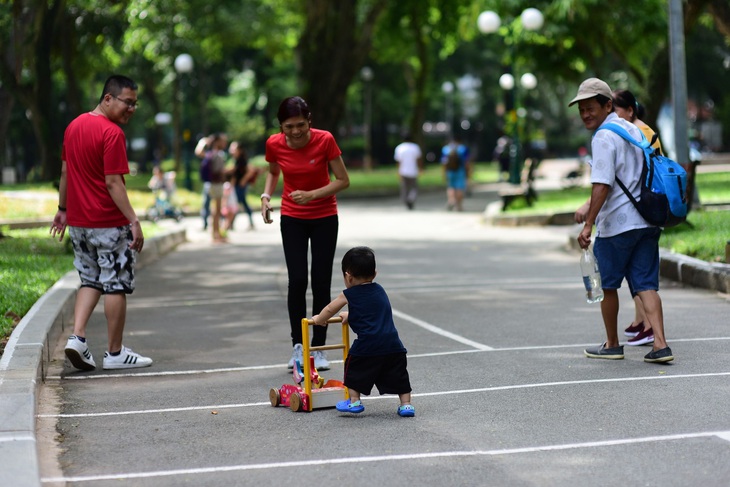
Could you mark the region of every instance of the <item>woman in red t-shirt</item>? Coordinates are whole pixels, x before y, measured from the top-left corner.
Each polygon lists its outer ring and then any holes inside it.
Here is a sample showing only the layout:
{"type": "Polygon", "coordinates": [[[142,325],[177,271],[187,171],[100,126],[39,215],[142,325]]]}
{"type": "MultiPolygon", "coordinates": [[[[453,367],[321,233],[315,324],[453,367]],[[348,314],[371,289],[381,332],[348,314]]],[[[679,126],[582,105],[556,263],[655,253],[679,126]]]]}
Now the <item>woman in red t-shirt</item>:
{"type": "MultiPolygon", "coordinates": [[[[270,198],[276,187],[281,173],[284,177],[281,211],[281,234],[288,274],[288,305],[293,351],[288,367],[292,369],[296,360],[302,361],[302,343],[301,320],[306,317],[306,294],[308,283],[308,255],[310,243],[312,256],[311,277],[313,299],[312,316],[320,311],[331,301],[330,291],[334,256],[336,248],[338,229],[337,207],[335,194],[349,186],[349,179],[339,148],[330,132],[311,128],[311,113],[306,102],[301,97],[291,97],[283,100],[278,109],[277,117],[280,123],[281,132],[269,137],[266,144],[266,160],[269,164],[262,200],[262,215],[266,224],[272,223],[270,198]],[[330,171],[336,179],[331,180],[330,171]]],[[[325,345],[327,327],[314,327],[311,346],[325,345]]],[[[314,352],[315,367],[320,370],[330,369],[324,352],[314,352]]]]}

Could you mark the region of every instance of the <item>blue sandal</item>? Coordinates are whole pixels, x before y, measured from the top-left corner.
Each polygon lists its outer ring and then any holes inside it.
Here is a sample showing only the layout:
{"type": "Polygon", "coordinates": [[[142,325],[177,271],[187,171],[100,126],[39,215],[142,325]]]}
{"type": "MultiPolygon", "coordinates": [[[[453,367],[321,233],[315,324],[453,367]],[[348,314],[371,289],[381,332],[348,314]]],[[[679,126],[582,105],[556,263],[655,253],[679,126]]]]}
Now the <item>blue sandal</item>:
{"type": "Polygon", "coordinates": [[[359,400],[353,404],[350,399],[349,399],[338,402],[336,405],[336,409],[341,412],[358,413],[363,412],[365,408],[359,400]]]}
{"type": "Polygon", "coordinates": [[[415,416],[415,409],[412,405],[408,404],[409,405],[403,405],[399,406],[398,411],[397,410],[399,416],[404,417],[411,417],[415,416]]]}

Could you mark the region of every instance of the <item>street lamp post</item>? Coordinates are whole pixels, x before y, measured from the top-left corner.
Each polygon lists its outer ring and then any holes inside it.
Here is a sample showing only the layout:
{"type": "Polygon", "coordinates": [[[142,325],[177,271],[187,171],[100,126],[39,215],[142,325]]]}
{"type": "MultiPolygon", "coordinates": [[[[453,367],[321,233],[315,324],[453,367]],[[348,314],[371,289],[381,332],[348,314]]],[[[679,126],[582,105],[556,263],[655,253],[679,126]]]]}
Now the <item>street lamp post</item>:
{"type": "Polygon", "coordinates": [[[363,167],[366,171],[370,171],[372,168],[372,138],[371,134],[372,114],[372,88],[371,83],[374,77],[373,70],[368,66],[366,66],[361,69],[361,77],[364,82],[364,125],[363,129],[364,143],[364,148],[363,167]]]}
{"type": "MultiPolygon", "coordinates": [[[[511,73],[505,73],[499,79],[499,84],[502,89],[509,93],[509,97],[511,101],[510,106],[507,107],[506,116],[509,117],[509,123],[512,130],[511,136],[512,142],[510,148],[510,159],[509,182],[513,184],[519,184],[521,179],[520,175],[522,163],[521,139],[520,132],[520,119],[526,117],[526,110],[519,106],[517,94],[517,88],[514,77],[511,73]]],[[[537,85],[537,78],[531,73],[525,73],[520,78],[520,84],[521,88],[527,91],[534,89],[537,85]]]]}
{"type": "MultiPolygon", "coordinates": [[[[517,112],[517,90],[514,75],[514,42],[511,43],[508,72],[502,75],[499,80],[499,84],[508,95],[506,106],[506,115],[511,122],[512,131],[511,135],[512,143],[510,149],[510,167],[509,182],[513,184],[519,184],[522,161],[520,160],[519,119],[517,112]]],[[[497,33],[501,25],[501,20],[498,14],[492,11],[483,11],[477,19],[477,28],[484,34],[497,33]]],[[[525,30],[534,31],[542,27],[544,20],[542,13],[536,8],[526,8],[520,16],[520,20],[525,30]]],[[[520,79],[520,85],[527,90],[535,88],[537,84],[537,78],[530,73],[525,73],[520,79]]],[[[506,37],[511,37],[513,33],[509,22],[506,37]]]]}
{"type": "Polygon", "coordinates": [[[453,139],[453,127],[452,129],[454,115],[453,111],[453,100],[454,84],[450,81],[445,81],[442,85],[442,90],[445,95],[445,116],[446,130],[448,131],[449,139],[453,139]]]}
{"type": "MultiPolygon", "coordinates": [[[[192,190],[191,165],[189,150],[187,146],[190,138],[189,127],[184,127],[181,134],[180,126],[185,124],[186,120],[185,113],[185,90],[181,85],[182,75],[191,73],[194,66],[193,57],[186,53],[176,56],[174,63],[174,67],[178,76],[176,80],[176,87],[180,88],[179,93],[175,93],[175,103],[182,107],[182,116],[178,118],[175,137],[176,141],[175,148],[176,168],[180,166],[181,143],[185,142],[184,158],[185,168],[185,179],[184,183],[187,190],[192,190]],[[183,120],[181,125],[180,118],[183,120]]],[[[175,113],[179,113],[178,109],[175,113]]]]}

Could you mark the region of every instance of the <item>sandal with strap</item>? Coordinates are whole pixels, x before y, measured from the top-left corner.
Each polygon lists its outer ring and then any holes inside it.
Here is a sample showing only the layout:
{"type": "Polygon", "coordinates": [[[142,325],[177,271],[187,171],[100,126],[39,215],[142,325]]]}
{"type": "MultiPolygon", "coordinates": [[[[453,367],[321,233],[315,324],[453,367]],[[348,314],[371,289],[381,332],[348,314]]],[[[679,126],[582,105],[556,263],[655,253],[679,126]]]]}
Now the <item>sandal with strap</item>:
{"type": "Polygon", "coordinates": [[[341,401],[336,404],[337,411],[343,412],[356,413],[360,413],[364,411],[364,407],[360,401],[358,401],[353,404],[350,399],[346,399],[348,400],[341,401]]]}
{"type": "Polygon", "coordinates": [[[404,417],[411,417],[415,416],[415,409],[412,405],[408,404],[409,405],[403,405],[399,406],[398,411],[397,410],[399,416],[404,417]]]}

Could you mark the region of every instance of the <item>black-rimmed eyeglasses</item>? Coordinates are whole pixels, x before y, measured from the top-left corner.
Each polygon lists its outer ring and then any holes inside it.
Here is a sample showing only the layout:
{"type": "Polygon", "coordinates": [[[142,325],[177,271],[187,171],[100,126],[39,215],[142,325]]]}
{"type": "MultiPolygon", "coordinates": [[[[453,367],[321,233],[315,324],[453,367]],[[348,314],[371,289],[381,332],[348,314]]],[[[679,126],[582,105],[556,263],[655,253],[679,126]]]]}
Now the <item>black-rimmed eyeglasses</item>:
{"type": "Polygon", "coordinates": [[[126,104],[129,109],[136,109],[140,106],[138,100],[133,100],[135,101],[120,98],[114,95],[110,95],[114,98],[126,104]]]}

